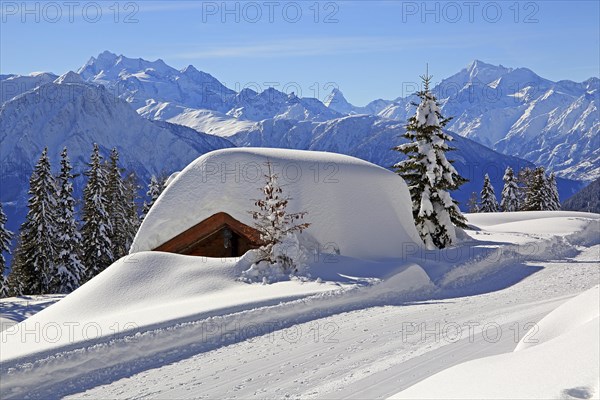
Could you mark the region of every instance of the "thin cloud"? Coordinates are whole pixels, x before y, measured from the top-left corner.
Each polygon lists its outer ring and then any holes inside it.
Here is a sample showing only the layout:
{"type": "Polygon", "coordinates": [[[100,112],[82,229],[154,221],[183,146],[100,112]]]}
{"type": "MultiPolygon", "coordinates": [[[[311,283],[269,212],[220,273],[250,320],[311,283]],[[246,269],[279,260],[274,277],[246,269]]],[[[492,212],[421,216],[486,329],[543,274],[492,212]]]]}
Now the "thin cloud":
{"type": "MultiPolygon", "coordinates": [[[[258,58],[281,57],[297,57],[331,55],[371,53],[398,51],[425,45],[432,47],[430,39],[383,37],[340,37],[336,38],[328,37],[320,37],[316,38],[294,39],[255,43],[242,46],[225,44],[215,47],[182,53],[173,55],[173,58],[187,59],[210,58],[258,58]]],[[[451,39],[441,39],[435,42],[435,47],[450,48],[463,47],[465,42],[457,41],[455,37],[451,39]]]]}

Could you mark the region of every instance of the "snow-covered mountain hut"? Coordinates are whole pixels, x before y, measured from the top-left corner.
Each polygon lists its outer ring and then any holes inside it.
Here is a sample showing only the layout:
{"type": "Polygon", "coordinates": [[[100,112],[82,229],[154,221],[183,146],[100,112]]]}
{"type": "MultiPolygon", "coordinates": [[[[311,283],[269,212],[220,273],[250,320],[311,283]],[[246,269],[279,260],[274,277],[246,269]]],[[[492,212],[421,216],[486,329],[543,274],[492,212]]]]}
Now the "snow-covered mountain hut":
{"type": "Polygon", "coordinates": [[[421,248],[422,244],[413,223],[409,191],[403,179],[388,170],[357,158],[333,153],[293,150],[257,148],[234,148],[214,151],[199,157],[173,178],[145,218],[133,243],[131,252],[158,250],[181,254],[215,257],[240,256],[248,250],[260,246],[260,235],[249,212],[256,209],[255,200],[261,198],[269,163],[279,178],[284,194],[291,197],[286,212],[307,212],[303,222],[311,223],[310,227],[302,233],[308,241],[324,251],[334,250],[345,256],[369,259],[378,259],[403,256],[409,249],[421,248]]]}

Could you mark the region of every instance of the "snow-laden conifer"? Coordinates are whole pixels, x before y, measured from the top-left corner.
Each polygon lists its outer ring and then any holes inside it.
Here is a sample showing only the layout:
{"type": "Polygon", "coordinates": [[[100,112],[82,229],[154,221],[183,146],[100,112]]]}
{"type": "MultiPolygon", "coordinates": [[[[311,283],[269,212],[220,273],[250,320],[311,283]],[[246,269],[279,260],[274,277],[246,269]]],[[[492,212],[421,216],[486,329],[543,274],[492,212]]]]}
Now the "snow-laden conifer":
{"type": "Polygon", "coordinates": [[[73,186],[72,181],[74,177],[66,148],[64,148],[61,154],[61,169],[57,179],[57,235],[58,255],[56,263],[57,269],[52,281],[53,293],[69,293],[76,289],[80,284],[84,274],[85,270],[81,260],[82,248],[82,239],[75,216],[75,200],[73,197],[73,186]]]}
{"type": "Polygon", "coordinates": [[[561,205],[557,187],[556,178],[555,174],[553,171],[549,176],[547,180],[547,187],[549,198],[548,205],[548,209],[554,211],[561,209],[561,205]]]}
{"type": "Polygon", "coordinates": [[[502,211],[507,212],[511,212],[518,211],[520,207],[519,196],[519,188],[515,179],[514,173],[511,167],[507,167],[503,179],[504,185],[503,187],[500,206],[502,211]]]}
{"type": "Polygon", "coordinates": [[[483,187],[480,195],[481,201],[480,212],[498,212],[498,203],[496,198],[494,189],[490,181],[488,174],[485,174],[483,187]]]}
{"type": "Polygon", "coordinates": [[[149,198],[144,203],[142,213],[142,219],[145,217],[162,192],[164,188],[164,181],[158,178],[154,175],[152,175],[151,179],[148,185],[148,189],[145,195],[149,198]]]}
{"type": "Polygon", "coordinates": [[[15,256],[15,262],[11,271],[13,286],[11,290],[16,294],[45,294],[51,291],[53,278],[57,270],[56,261],[58,257],[58,248],[56,183],[51,171],[49,159],[45,148],[31,176],[29,189],[28,212],[25,222],[21,225],[19,244],[15,256]]]}
{"type": "Polygon", "coordinates": [[[2,204],[0,201],[0,297],[8,297],[8,284],[7,280],[4,275],[5,271],[6,264],[6,260],[4,257],[4,253],[10,254],[10,244],[13,237],[13,233],[7,229],[6,225],[7,221],[7,217],[3,210],[2,204]]]}
{"type": "Polygon", "coordinates": [[[118,259],[129,253],[128,252],[131,241],[129,235],[131,231],[129,217],[129,204],[125,186],[119,165],[119,155],[117,149],[113,147],[107,167],[107,191],[106,195],[107,201],[107,211],[109,215],[112,229],[111,239],[113,260],[118,259]]]}
{"type": "Polygon", "coordinates": [[[428,248],[443,248],[451,245],[456,241],[455,226],[466,227],[466,221],[459,208],[457,202],[453,200],[449,192],[458,189],[466,180],[460,176],[450,161],[446,157],[446,151],[454,150],[447,143],[453,139],[441,130],[452,118],[444,118],[441,114],[440,109],[435,97],[430,91],[429,86],[432,77],[426,75],[421,77],[424,83],[424,89],[417,94],[421,100],[420,104],[414,104],[417,108],[415,115],[409,119],[404,136],[410,142],[393,148],[407,155],[407,159],[400,162],[395,165],[396,172],[405,179],[409,187],[412,200],[413,214],[418,232],[428,248]]]}
{"type": "Polygon", "coordinates": [[[523,209],[526,211],[538,211],[547,210],[549,200],[547,183],[543,167],[538,167],[533,172],[529,182],[528,183],[527,192],[525,202],[523,209]]]}
{"type": "Polygon", "coordinates": [[[88,179],[87,183],[84,189],[83,222],[82,230],[83,246],[83,259],[86,270],[85,280],[89,280],[101,272],[112,263],[113,259],[112,245],[111,240],[112,232],[111,219],[107,211],[107,181],[106,170],[102,164],[102,157],[100,154],[98,145],[94,143],[94,147],[88,169],[85,174],[88,179]]]}

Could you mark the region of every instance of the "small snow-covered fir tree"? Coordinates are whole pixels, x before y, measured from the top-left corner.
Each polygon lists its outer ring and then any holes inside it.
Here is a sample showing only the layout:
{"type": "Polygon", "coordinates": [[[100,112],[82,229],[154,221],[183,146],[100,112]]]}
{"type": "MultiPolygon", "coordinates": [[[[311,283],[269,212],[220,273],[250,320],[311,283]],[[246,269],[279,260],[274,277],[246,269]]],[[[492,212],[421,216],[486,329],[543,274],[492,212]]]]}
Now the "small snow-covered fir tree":
{"type": "Polygon", "coordinates": [[[476,192],[472,192],[471,196],[469,197],[467,205],[468,207],[468,212],[471,213],[477,213],[481,210],[479,210],[478,200],[478,196],[476,192]]]}
{"type": "Polygon", "coordinates": [[[295,233],[300,233],[311,224],[300,222],[307,213],[306,211],[294,213],[288,213],[286,209],[291,198],[282,194],[283,190],[278,181],[278,175],[273,172],[271,163],[267,161],[268,173],[265,177],[266,181],[265,186],[260,189],[264,197],[255,201],[255,205],[259,210],[249,212],[255,221],[255,226],[260,233],[263,244],[260,248],[260,257],[257,264],[264,263],[269,267],[281,269],[283,273],[296,273],[300,255],[299,245],[295,233]]]}
{"type": "Polygon", "coordinates": [[[25,222],[21,225],[19,246],[15,255],[16,262],[13,267],[14,278],[18,279],[18,294],[46,294],[52,289],[51,284],[57,270],[56,261],[58,257],[58,247],[56,185],[54,177],[51,172],[50,164],[47,153],[47,148],[45,148],[30,178],[30,182],[28,206],[29,210],[25,222]]]}
{"type": "Polygon", "coordinates": [[[486,213],[489,212],[498,212],[498,203],[496,198],[494,189],[490,181],[488,174],[485,174],[483,188],[480,194],[481,200],[480,212],[486,213]]]}
{"type": "Polygon", "coordinates": [[[58,255],[56,263],[57,267],[56,273],[53,277],[52,288],[52,293],[69,293],[78,288],[83,277],[85,270],[81,260],[82,248],[82,239],[75,216],[75,200],[73,197],[73,186],[72,181],[74,177],[68,156],[66,146],[61,153],[61,168],[60,173],[57,178],[57,225],[58,229],[57,233],[58,255]]]}
{"type": "Polygon", "coordinates": [[[531,180],[527,188],[527,193],[524,206],[524,211],[538,211],[547,210],[549,201],[548,194],[548,189],[544,169],[543,167],[538,167],[533,172],[531,180]]]}
{"type": "Polygon", "coordinates": [[[426,75],[422,77],[425,89],[418,93],[421,100],[420,104],[414,104],[417,108],[415,115],[409,119],[404,136],[410,142],[393,148],[407,155],[407,159],[397,163],[394,167],[399,175],[403,177],[408,184],[412,200],[413,215],[417,229],[427,248],[443,248],[453,244],[456,238],[454,225],[461,227],[466,227],[466,220],[460,210],[456,201],[452,199],[449,191],[458,189],[466,180],[460,176],[450,161],[446,157],[446,151],[454,150],[446,144],[453,139],[442,130],[451,118],[444,118],[441,113],[436,99],[429,89],[431,76],[426,75]]]}
{"type": "Polygon", "coordinates": [[[518,211],[520,207],[519,198],[519,188],[515,179],[514,172],[510,166],[506,168],[505,173],[503,178],[504,184],[500,206],[502,211],[507,212],[511,212],[518,211]]]}
{"type": "Polygon", "coordinates": [[[107,211],[109,216],[112,229],[111,239],[113,260],[119,259],[128,253],[130,243],[129,234],[131,231],[129,217],[129,204],[125,185],[121,174],[121,170],[118,164],[119,160],[119,155],[117,149],[113,148],[111,152],[110,159],[107,166],[107,190],[106,194],[107,200],[107,211]]]}
{"type": "Polygon", "coordinates": [[[83,246],[83,259],[86,270],[85,281],[91,279],[111,264],[114,258],[112,251],[113,246],[110,239],[112,235],[111,219],[107,211],[107,181],[106,170],[102,164],[102,157],[99,152],[99,147],[95,143],[88,169],[85,174],[89,178],[84,189],[83,222],[82,230],[83,246]]]}
{"type": "Polygon", "coordinates": [[[556,178],[555,174],[553,171],[549,176],[547,180],[547,190],[549,193],[548,210],[556,211],[561,209],[561,205],[557,187],[556,178]]]}
{"type": "Polygon", "coordinates": [[[0,201],[0,297],[8,297],[8,284],[7,280],[4,275],[6,263],[6,259],[4,257],[4,253],[10,254],[10,243],[13,237],[13,233],[6,228],[7,217],[3,210],[2,204],[0,201]]]}
{"type": "Polygon", "coordinates": [[[148,200],[144,202],[143,209],[142,214],[143,212],[142,220],[147,215],[149,211],[156,201],[162,192],[164,188],[164,181],[158,178],[154,175],[152,175],[150,182],[148,185],[148,190],[146,194],[148,200]]]}

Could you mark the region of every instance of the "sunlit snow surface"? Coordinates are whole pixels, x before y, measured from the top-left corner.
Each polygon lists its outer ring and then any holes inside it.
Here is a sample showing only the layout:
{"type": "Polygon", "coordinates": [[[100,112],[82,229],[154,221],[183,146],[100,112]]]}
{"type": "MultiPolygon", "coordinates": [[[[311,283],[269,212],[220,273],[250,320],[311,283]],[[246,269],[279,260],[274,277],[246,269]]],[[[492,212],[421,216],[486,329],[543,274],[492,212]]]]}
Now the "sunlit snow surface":
{"type": "MultiPolygon", "coordinates": [[[[452,389],[478,397],[541,398],[598,397],[598,384],[592,364],[598,365],[597,310],[592,291],[540,322],[534,347],[519,344],[532,326],[568,300],[599,284],[598,214],[566,212],[468,215],[471,229],[461,236],[462,244],[451,251],[430,252],[410,247],[404,257],[368,261],[342,256],[332,259],[319,259],[310,266],[311,278],[290,280],[269,285],[249,284],[235,281],[249,260],[206,259],[148,252],[137,253],[119,261],[77,291],[25,321],[2,332],[1,398],[55,398],[71,395],[75,398],[135,398],[143,396],[165,398],[386,398],[448,368],[466,361],[480,359],[474,368],[468,363],[446,372],[463,381],[462,387],[452,389]],[[488,391],[482,386],[496,375],[500,378],[488,391]],[[477,369],[478,379],[460,378],[472,371],[477,369]],[[559,379],[553,374],[559,369],[567,372],[559,379]]],[[[442,385],[429,386],[426,380],[412,392],[428,398],[442,385]]]]}

